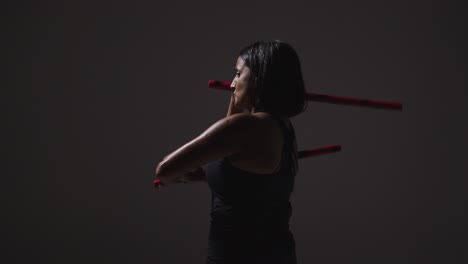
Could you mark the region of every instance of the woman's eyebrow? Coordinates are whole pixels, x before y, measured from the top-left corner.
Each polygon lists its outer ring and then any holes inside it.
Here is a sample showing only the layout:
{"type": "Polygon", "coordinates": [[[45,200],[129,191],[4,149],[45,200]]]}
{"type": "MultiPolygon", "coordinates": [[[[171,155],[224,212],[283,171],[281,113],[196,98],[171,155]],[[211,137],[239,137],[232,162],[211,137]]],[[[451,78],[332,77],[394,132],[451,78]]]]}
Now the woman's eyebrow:
{"type": "Polygon", "coordinates": [[[236,66],[234,69],[236,71],[240,71],[239,68],[238,70],[236,66]]]}

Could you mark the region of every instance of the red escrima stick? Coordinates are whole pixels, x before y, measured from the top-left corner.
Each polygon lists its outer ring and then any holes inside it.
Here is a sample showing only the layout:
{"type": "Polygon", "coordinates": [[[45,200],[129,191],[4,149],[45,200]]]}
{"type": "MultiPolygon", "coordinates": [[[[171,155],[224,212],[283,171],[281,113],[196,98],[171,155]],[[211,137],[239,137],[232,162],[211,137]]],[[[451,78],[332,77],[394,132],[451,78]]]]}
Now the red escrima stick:
{"type": "Polygon", "coordinates": [[[298,152],[298,157],[299,159],[303,158],[316,156],[320,155],[325,154],[336,152],[341,150],[341,145],[337,144],[332,144],[334,145],[329,145],[321,147],[304,150],[298,152]]]}
{"type": "MultiPolygon", "coordinates": [[[[301,151],[298,152],[298,158],[301,159],[303,158],[316,156],[331,153],[336,152],[341,150],[341,145],[337,144],[333,144],[335,145],[331,145],[315,148],[313,148],[301,151]]],[[[153,181],[153,183],[155,188],[160,188],[158,187],[164,186],[159,179],[157,179],[153,181]]]]}
{"type": "MultiPolygon", "coordinates": [[[[397,102],[381,101],[375,100],[354,98],[350,97],[336,96],[320,94],[312,93],[306,93],[306,99],[312,101],[330,103],[336,104],[357,106],[383,109],[401,111],[402,109],[402,104],[397,102]]],[[[208,86],[213,89],[226,90],[231,91],[232,89],[230,88],[231,82],[213,80],[209,80],[208,86]]]]}

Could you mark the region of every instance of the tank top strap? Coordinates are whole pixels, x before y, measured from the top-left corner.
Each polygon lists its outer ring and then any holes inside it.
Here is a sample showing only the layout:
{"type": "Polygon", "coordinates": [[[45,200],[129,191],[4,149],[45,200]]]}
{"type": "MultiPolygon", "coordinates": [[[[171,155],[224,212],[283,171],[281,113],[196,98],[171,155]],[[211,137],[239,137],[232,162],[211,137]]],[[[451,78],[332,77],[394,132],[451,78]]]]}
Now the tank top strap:
{"type": "Polygon", "coordinates": [[[274,172],[274,173],[278,173],[284,166],[284,162],[287,161],[286,156],[291,150],[292,144],[292,127],[290,123],[288,122],[286,123],[287,120],[285,116],[272,114],[272,117],[276,120],[279,125],[281,130],[282,130],[283,144],[282,150],[281,159],[280,163],[278,167],[274,172]]]}

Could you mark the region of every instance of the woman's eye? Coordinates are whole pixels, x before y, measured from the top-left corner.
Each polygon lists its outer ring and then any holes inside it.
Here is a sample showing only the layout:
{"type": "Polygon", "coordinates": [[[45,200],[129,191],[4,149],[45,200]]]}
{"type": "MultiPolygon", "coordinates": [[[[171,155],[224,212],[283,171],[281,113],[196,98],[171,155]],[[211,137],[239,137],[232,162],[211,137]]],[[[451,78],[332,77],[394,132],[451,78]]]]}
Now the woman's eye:
{"type": "Polygon", "coordinates": [[[236,75],[239,76],[240,76],[240,72],[236,72],[236,75]]]}

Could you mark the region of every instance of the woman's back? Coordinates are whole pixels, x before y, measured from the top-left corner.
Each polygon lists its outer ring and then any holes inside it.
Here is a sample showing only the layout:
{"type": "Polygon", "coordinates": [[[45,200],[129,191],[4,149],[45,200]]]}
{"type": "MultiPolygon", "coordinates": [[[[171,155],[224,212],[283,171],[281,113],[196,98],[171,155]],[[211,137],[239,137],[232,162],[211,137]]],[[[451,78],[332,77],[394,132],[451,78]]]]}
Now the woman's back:
{"type": "Polygon", "coordinates": [[[284,133],[281,125],[286,127],[290,126],[290,120],[286,117],[279,117],[263,112],[251,114],[258,119],[262,131],[256,135],[255,143],[250,145],[243,152],[227,157],[230,163],[235,167],[245,171],[260,174],[270,174],[275,172],[279,168],[282,155],[282,150],[284,143],[284,133]]]}
{"type": "MultiPolygon", "coordinates": [[[[290,166],[295,166],[294,161],[290,159],[292,151],[295,151],[295,138],[294,131],[288,119],[273,116],[274,121],[278,123],[283,140],[279,148],[279,167],[275,170],[276,165],[270,166],[273,173],[257,173],[240,168],[228,158],[211,162],[206,165],[207,180],[212,193],[210,231],[207,263],[267,263],[295,263],[295,245],[294,238],[289,228],[289,220],[292,214],[292,209],[289,199],[293,189],[295,172],[290,166]]],[[[241,160],[242,156],[238,155],[237,161],[241,160]]]]}

